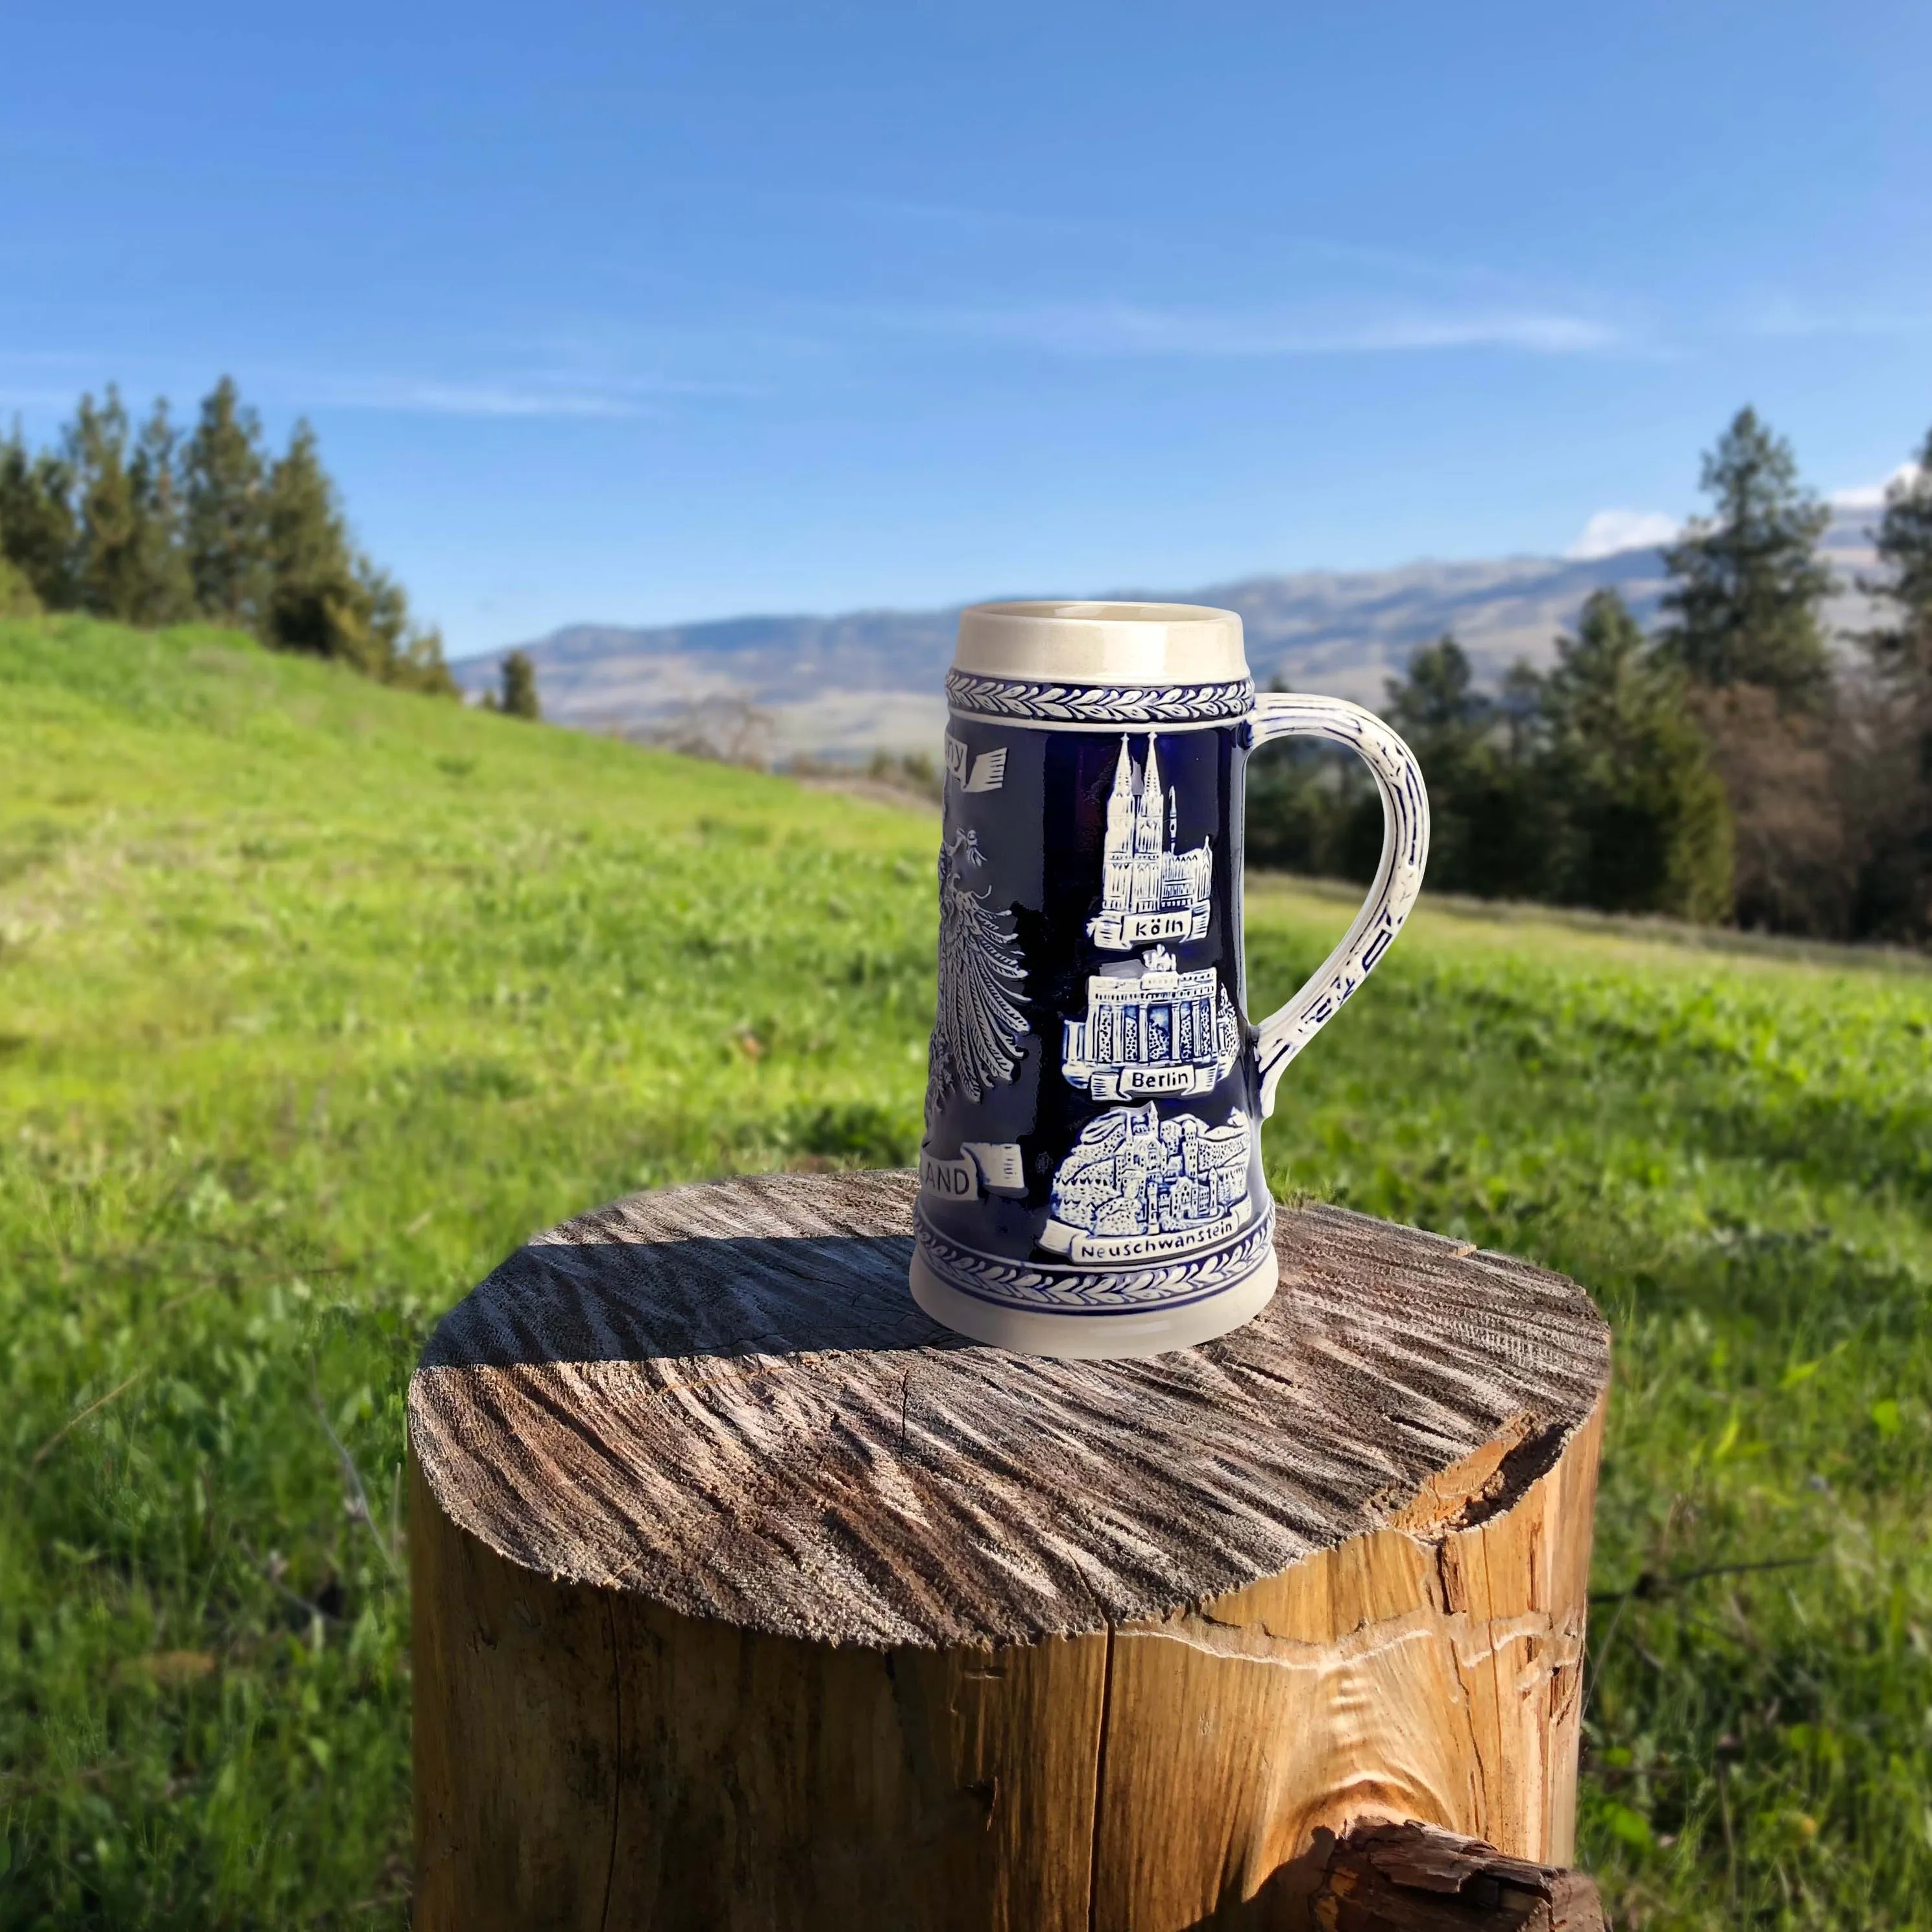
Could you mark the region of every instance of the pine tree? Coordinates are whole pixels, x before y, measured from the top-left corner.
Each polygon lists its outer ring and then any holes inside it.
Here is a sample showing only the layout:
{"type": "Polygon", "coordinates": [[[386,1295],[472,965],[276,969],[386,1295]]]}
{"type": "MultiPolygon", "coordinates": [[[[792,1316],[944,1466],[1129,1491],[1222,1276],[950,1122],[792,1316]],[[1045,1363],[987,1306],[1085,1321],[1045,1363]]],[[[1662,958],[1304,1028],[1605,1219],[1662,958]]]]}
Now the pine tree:
{"type": "Polygon", "coordinates": [[[1472,668],[1466,652],[1452,634],[1445,634],[1435,644],[1420,649],[1410,658],[1406,678],[1386,681],[1390,720],[1414,741],[1451,744],[1465,752],[1480,738],[1487,724],[1491,702],[1474,687],[1472,668]]]}
{"type": "Polygon", "coordinates": [[[459,694],[443,659],[440,634],[413,623],[402,586],[353,546],[335,486],[322,464],[315,433],[305,420],[297,423],[286,453],[272,467],[264,498],[267,590],[262,636],[272,647],[304,652],[347,662],[372,678],[440,695],[459,694]]]}
{"type": "Polygon", "coordinates": [[[183,507],[178,478],[178,435],[170,418],[166,399],[158,398],[135,446],[128,470],[136,515],[126,571],[126,608],[122,614],[131,622],[152,627],[183,621],[196,613],[194,586],[183,539],[183,507]]]}
{"type": "Polygon", "coordinates": [[[286,451],[270,472],[265,500],[268,589],[262,636],[272,646],[348,662],[365,672],[380,675],[385,658],[370,628],[368,594],[358,580],[354,556],[334,485],[321,464],[315,433],[305,419],[297,422],[286,451]]]}
{"type": "Polygon", "coordinates": [[[0,445],[0,550],[44,608],[56,610],[72,608],[75,599],[73,574],[77,530],[72,503],[73,478],[67,465],[52,452],[29,452],[17,419],[9,437],[0,445]]]}
{"type": "Polygon", "coordinates": [[[124,615],[129,554],[134,542],[136,519],[132,484],[127,469],[128,421],[115,385],[109,385],[102,404],[84,393],[63,437],[66,459],[73,473],[78,526],[74,570],[76,598],[80,608],[110,618],[124,615]]]}
{"type": "Polygon", "coordinates": [[[1886,574],[1861,586],[1889,605],[1894,619],[1862,639],[1874,674],[1868,790],[1870,796],[1869,852],[1860,881],[1858,916],[1861,927],[1895,937],[1922,938],[1932,933],[1932,431],[1928,431],[1912,471],[1888,488],[1874,544],[1886,574]]]}
{"type": "MultiPolygon", "coordinates": [[[[1475,688],[1469,658],[1455,638],[1448,634],[1412,657],[1406,679],[1388,680],[1385,713],[1414,750],[1430,791],[1432,809],[1431,879],[1439,888],[1489,896],[1529,896],[1537,891],[1543,855],[1526,791],[1528,768],[1509,754],[1514,735],[1510,721],[1490,698],[1475,688]]],[[[1379,821],[1379,801],[1358,815],[1354,838],[1379,821]]]]}
{"type": "Polygon", "coordinates": [[[1720,920],[1730,911],[1731,826],[1724,791],[1703,738],[1688,712],[1683,670],[1648,644],[1616,590],[1596,591],[1586,602],[1576,637],[1557,638],[1556,668],[1540,682],[1540,705],[1544,738],[1539,790],[1550,807],[1546,822],[1555,838],[1550,882],[1557,898],[1617,911],[1664,913],[1702,921],[1720,920]]]}
{"type": "Polygon", "coordinates": [[[542,718],[534,664],[526,653],[514,650],[506,655],[501,666],[502,689],[499,709],[508,716],[534,722],[542,718]]]}
{"type": "Polygon", "coordinates": [[[1868,633],[1864,640],[1875,668],[1888,682],[1932,699],[1932,430],[1928,431],[1912,472],[1888,488],[1881,524],[1874,535],[1875,548],[1888,573],[1883,580],[1861,586],[1887,601],[1898,614],[1894,623],[1868,633]]]}
{"type": "Polygon", "coordinates": [[[255,412],[242,406],[233,379],[224,376],[202,404],[198,421],[183,450],[182,465],[184,544],[196,604],[210,620],[259,631],[266,623],[268,594],[266,500],[268,466],[255,412]]]}
{"type": "Polygon", "coordinates": [[[1673,580],[1662,602],[1675,620],[1664,634],[1670,649],[1695,682],[1714,688],[1744,682],[1766,687],[1792,710],[1816,710],[1829,694],[1830,664],[1818,608],[1834,581],[1814,548],[1828,520],[1828,512],[1800,484],[1792,450],[1748,407],[1740,411],[1702,464],[1700,487],[1715,498],[1715,517],[1694,520],[1682,540],[1664,550],[1665,563],[1673,580]]]}
{"type": "Polygon", "coordinates": [[[1544,676],[1526,658],[1518,658],[1504,675],[1497,708],[1504,724],[1508,757],[1513,764],[1523,765],[1532,761],[1538,748],[1545,699],[1544,676]]]}
{"type": "Polygon", "coordinates": [[[181,514],[175,476],[176,436],[164,400],[158,400],[138,438],[132,437],[128,415],[114,386],[110,385],[102,404],[84,394],[64,439],[79,519],[73,572],[74,598],[81,608],[130,623],[152,626],[181,620],[194,612],[193,591],[181,542],[181,514]]]}

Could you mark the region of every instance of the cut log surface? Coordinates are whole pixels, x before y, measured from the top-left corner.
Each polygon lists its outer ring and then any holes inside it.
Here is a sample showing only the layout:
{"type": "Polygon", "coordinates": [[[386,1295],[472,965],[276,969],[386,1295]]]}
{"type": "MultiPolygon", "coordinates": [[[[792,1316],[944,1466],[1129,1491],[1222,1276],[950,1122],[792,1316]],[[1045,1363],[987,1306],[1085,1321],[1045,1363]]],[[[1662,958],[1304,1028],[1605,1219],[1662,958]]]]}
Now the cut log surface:
{"type": "Polygon", "coordinates": [[[1468,1245],[1318,1206],[1280,1214],[1280,1292],[1247,1327],[1198,1348],[1132,1362],[1069,1362],[1006,1354],[938,1328],[909,1298],[911,1174],[762,1177],[635,1196],[533,1238],[443,1321],[412,1382],[419,1926],[1127,1928],[1310,1924],[1318,1838],[1364,1818],[1422,1818],[1538,1863],[1570,1858],[1590,1521],[1610,1352],[1604,1324],[1574,1282],[1468,1245]]]}
{"type": "Polygon", "coordinates": [[[454,1522],[510,1561],[554,1578],[628,1590],[691,1616],[820,1642],[950,1646],[1090,1633],[1244,1587],[1378,1524],[1437,1526],[1486,1515],[1552,1462],[1604,1391],[1608,1341],[1602,1322],[1574,1283],[1510,1259],[1328,1208],[1280,1216],[1281,1292],[1258,1320],[1215,1344],[1136,1362],[1084,1364],[1012,1355],[952,1336],[914,1306],[906,1288],[914,1177],[866,1174],[756,1178],[638,1196],[568,1222],[528,1244],[457,1308],[437,1330],[410,1391],[411,1437],[431,1490],[454,1522]]]}

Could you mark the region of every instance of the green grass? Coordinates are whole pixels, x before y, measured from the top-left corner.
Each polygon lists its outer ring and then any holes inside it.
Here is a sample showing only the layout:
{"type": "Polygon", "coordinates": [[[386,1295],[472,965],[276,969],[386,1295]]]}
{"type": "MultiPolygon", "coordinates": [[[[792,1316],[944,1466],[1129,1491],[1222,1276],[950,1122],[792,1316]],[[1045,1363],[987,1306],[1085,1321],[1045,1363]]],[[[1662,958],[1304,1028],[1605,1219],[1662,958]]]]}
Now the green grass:
{"type": "MultiPolygon", "coordinates": [[[[146,637],[75,621],[0,626],[0,1927],[402,1926],[406,1921],[408,1664],[398,1500],[406,1376],[434,1316],[530,1229],[634,1186],[737,1168],[907,1160],[916,1140],[932,993],[932,818],[394,694],[204,631],[146,637]]],[[[1854,960],[1726,953],[1556,921],[1424,908],[1385,968],[1291,1072],[1265,1141],[1271,1182],[1533,1256],[1588,1282],[1617,1327],[1618,1373],[1599,1525],[1582,1850],[1628,1924],[1932,1927],[1932,977],[1854,960]]],[[[1319,958],[1345,913],[1328,894],[1252,881],[1249,944],[1258,1006],[1273,1003],[1319,958]]]]}

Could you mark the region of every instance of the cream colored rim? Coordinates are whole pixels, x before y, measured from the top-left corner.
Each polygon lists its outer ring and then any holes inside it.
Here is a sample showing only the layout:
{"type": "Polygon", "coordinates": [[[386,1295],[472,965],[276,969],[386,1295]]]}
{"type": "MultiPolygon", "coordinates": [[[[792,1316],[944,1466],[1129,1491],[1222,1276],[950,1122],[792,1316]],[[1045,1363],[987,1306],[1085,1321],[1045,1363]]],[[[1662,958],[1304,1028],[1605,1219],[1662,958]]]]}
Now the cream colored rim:
{"type": "Polygon", "coordinates": [[[1235,612],[1189,604],[1061,600],[996,603],[970,607],[962,614],[953,668],[975,675],[1032,681],[1139,686],[1196,685],[1240,680],[1247,676],[1240,618],[1235,612]]]}

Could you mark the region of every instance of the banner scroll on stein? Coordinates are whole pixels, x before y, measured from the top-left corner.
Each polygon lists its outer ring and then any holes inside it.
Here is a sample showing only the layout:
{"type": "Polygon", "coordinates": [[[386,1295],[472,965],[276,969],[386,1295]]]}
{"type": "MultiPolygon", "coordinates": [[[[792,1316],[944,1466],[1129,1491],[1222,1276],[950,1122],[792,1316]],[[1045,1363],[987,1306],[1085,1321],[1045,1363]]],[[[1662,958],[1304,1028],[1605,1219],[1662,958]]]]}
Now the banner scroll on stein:
{"type": "Polygon", "coordinates": [[[940,886],[938,1006],[932,1042],[911,1285],[916,1300],[937,1319],[978,1340],[1057,1356],[1136,1356],[1200,1342],[1250,1319],[1274,1292],[1274,1208],[1263,1179],[1258,1133],[1282,1070],[1384,957],[1416,898],[1426,859],[1430,815],[1421,774],[1408,747],[1374,714],[1338,698],[1255,692],[1235,613],[1185,605],[1046,602],[980,605],[963,612],[949,697],[940,886]],[[1366,901],[1329,959],[1286,1006],[1256,1025],[1248,1020],[1240,921],[1244,769],[1252,749],[1289,735],[1344,745],[1368,764],[1384,806],[1384,852],[1366,901]]]}

